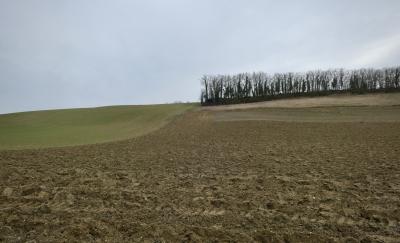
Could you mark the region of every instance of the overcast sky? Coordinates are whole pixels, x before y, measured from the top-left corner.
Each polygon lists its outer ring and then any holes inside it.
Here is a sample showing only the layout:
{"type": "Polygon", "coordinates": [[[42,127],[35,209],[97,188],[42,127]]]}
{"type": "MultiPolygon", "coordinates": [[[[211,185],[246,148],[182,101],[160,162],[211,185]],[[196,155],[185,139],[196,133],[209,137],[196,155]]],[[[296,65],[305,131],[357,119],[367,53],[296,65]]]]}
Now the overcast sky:
{"type": "Polygon", "coordinates": [[[200,78],[202,74],[230,73],[259,71],[276,72],[343,67],[347,68],[392,66],[400,64],[400,1],[366,0],[299,1],[233,0],[76,0],[0,0],[0,113],[42,109],[112,105],[162,103],[178,101],[198,101],[200,92],[200,78]]]}

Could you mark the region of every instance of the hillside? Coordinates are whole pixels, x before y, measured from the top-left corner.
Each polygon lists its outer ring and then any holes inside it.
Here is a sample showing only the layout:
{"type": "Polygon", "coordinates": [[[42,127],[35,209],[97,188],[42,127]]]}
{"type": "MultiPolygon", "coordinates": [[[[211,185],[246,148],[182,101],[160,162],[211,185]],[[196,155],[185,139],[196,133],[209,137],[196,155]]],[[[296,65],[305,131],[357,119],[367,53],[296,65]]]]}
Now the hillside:
{"type": "Polygon", "coordinates": [[[91,144],[126,139],[142,135],[161,127],[169,121],[175,116],[193,107],[191,104],[169,104],[167,105],[120,106],[116,106],[93,108],[71,109],[26,112],[0,115],[0,149],[16,149],[67,146],[72,145],[91,144]]]}
{"type": "MultiPolygon", "coordinates": [[[[400,106],[297,108],[266,108],[231,111],[208,111],[200,109],[185,113],[161,128],[144,136],[111,143],[48,149],[0,151],[0,242],[291,242],[399,242],[400,168],[399,157],[400,129],[400,106]],[[387,123],[389,115],[394,118],[387,123]]],[[[134,120],[129,126],[137,127],[148,124],[134,120]]],[[[89,124],[102,120],[90,117],[89,124]]],[[[128,110],[135,114],[139,112],[133,107],[128,110]]],[[[107,122],[115,123],[116,115],[107,122]]],[[[108,124],[103,127],[120,127],[108,124]]],[[[163,113],[168,106],[161,109],[163,113]]]]}
{"type": "Polygon", "coordinates": [[[400,105],[400,93],[380,93],[376,94],[365,94],[361,95],[343,94],[308,98],[292,98],[277,100],[251,103],[228,105],[213,106],[203,107],[202,109],[215,111],[230,110],[248,109],[257,108],[305,108],[316,107],[349,106],[395,106],[400,105]]]}

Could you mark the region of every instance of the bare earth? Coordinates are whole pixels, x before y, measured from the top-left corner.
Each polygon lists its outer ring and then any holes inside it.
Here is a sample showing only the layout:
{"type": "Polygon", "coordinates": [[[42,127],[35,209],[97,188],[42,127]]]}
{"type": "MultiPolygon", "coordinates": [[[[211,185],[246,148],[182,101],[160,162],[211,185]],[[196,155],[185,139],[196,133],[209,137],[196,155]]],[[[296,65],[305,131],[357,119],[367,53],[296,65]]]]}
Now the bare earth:
{"type": "Polygon", "coordinates": [[[392,93],[386,94],[380,93],[378,94],[371,94],[355,95],[345,94],[325,96],[324,97],[300,98],[286,99],[269,101],[252,103],[240,104],[217,106],[212,106],[201,108],[207,110],[219,111],[224,110],[236,110],[240,109],[261,108],[294,108],[317,107],[345,106],[389,106],[400,105],[400,93],[392,93]]]}
{"type": "MultiPolygon", "coordinates": [[[[263,119],[219,119],[220,114],[215,111],[204,110],[188,112],[163,128],[150,134],[130,140],[103,144],[52,149],[9,151],[0,151],[0,242],[25,242],[31,240],[38,242],[94,242],[98,241],[119,242],[400,242],[400,122],[395,114],[400,114],[400,107],[387,107],[380,114],[394,119],[387,122],[384,118],[367,121],[351,120],[321,121],[298,121],[286,122],[263,119]]],[[[360,111],[350,106],[344,113],[353,113],[353,118],[371,117],[376,110],[360,111]]],[[[332,108],[334,114],[338,108],[332,108]]]]}
{"type": "Polygon", "coordinates": [[[261,120],[270,121],[293,122],[400,122],[400,106],[372,106],[366,107],[362,107],[322,107],[300,108],[262,108],[242,110],[244,109],[235,110],[219,111],[213,114],[216,121],[248,121],[261,120]]]}

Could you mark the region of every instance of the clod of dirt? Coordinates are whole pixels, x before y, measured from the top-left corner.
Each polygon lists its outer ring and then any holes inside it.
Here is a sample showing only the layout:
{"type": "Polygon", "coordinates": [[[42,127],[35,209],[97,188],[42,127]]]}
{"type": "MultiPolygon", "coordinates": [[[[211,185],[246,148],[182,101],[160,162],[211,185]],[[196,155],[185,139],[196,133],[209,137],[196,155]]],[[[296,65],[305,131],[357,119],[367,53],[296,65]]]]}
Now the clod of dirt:
{"type": "Polygon", "coordinates": [[[37,243],[37,241],[35,240],[30,240],[25,243],[37,243]]]}
{"type": "Polygon", "coordinates": [[[45,192],[46,191],[42,191],[38,194],[38,198],[40,199],[47,200],[49,197],[49,193],[45,192]]]}
{"type": "Polygon", "coordinates": [[[75,199],[73,195],[72,194],[68,194],[66,198],[66,201],[68,205],[72,206],[74,203],[75,199]]]}
{"type": "Polygon", "coordinates": [[[21,188],[21,195],[23,196],[27,196],[32,194],[41,190],[39,186],[35,185],[27,185],[22,187],[21,188]]]}
{"type": "Polygon", "coordinates": [[[82,174],[82,175],[86,174],[86,171],[84,169],[76,168],[75,171],[77,174],[82,174]]]}
{"type": "Polygon", "coordinates": [[[21,220],[19,216],[15,215],[11,215],[7,218],[6,223],[11,225],[18,224],[20,221],[21,223],[21,220]]]}
{"type": "Polygon", "coordinates": [[[13,191],[13,189],[9,187],[8,187],[4,189],[2,194],[4,195],[2,196],[10,197],[12,195],[13,191]]]}
{"type": "Polygon", "coordinates": [[[46,205],[41,205],[35,209],[36,212],[44,214],[47,214],[51,212],[51,209],[46,205]]]}
{"type": "Polygon", "coordinates": [[[225,200],[219,199],[213,199],[210,201],[211,205],[212,205],[218,208],[225,204],[226,203],[225,200]]]}
{"type": "Polygon", "coordinates": [[[276,205],[272,202],[267,202],[266,205],[267,208],[270,209],[274,209],[276,205]]]}

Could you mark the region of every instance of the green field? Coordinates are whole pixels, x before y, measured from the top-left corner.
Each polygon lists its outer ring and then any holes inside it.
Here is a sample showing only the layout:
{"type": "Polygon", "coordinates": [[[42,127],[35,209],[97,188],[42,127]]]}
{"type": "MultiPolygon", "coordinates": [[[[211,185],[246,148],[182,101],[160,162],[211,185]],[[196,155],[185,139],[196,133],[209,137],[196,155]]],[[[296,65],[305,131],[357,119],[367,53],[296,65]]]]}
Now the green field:
{"type": "Polygon", "coordinates": [[[98,143],[126,139],[131,138],[145,134],[161,127],[176,116],[193,107],[193,104],[168,104],[164,105],[119,106],[92,108],[70,109],[27,112],[0,115],[0,149],[17,149],[34,148],[66,146],[98,143]]]}

